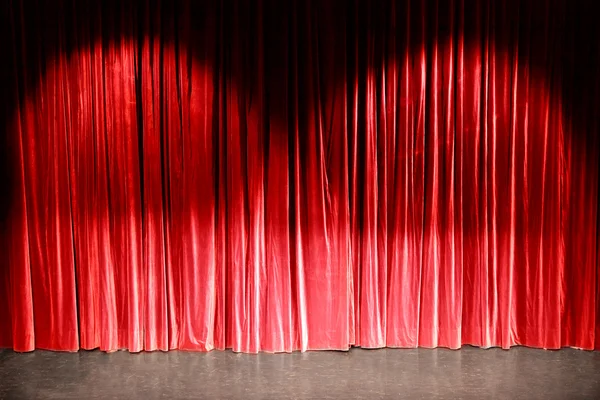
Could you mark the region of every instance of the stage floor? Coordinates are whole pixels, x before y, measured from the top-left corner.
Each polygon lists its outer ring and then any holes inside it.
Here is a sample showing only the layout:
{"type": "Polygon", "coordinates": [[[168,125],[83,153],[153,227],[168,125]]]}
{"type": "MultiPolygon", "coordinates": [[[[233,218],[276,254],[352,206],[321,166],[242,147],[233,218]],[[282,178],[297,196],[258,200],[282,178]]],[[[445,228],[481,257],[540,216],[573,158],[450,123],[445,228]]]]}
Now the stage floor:
{"type": "Polygon", "coordinates": [[[118,398],[128,399],[179,398],[202,399],[244,399],[409,398],[438,399],[444,398],[503,399],[572,399],[600,397],[600,353],[568,349],[549,351],[525,348],[514,348],[509,351],[465,347],[458,351],[442,349],[391,349],[371,350],[353,349],[348,352],[316,352],[285,354],[237,354],[230,351],[203,353],[180,352],[131,354],[126,352],[107,354],[97,351],[84,351],[77,353],[63,353],[43,351],[22,354],[0,349],[0,399],[66,399],[70,398],[83,399],[118,398]]]}

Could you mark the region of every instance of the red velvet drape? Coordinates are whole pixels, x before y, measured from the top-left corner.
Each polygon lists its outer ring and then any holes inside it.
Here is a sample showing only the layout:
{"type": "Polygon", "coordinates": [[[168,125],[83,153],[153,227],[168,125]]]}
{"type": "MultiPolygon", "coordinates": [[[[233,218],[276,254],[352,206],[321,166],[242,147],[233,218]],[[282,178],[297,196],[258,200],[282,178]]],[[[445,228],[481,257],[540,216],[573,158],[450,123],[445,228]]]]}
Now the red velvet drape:
{"type": "Polygon", "coordinates": [[[83,348],[147,350],[232,348],[244,352],[370,347],[513,346],[598,348],[600,344],[600,304],[597,231],[600,86],[600,49],[592,1],[415,1],[166,1],[10,0],[2,4],[3,103],[3,186],[0,276],[0,346],[26,351],[36,348],[68,350],[83,348]]]}

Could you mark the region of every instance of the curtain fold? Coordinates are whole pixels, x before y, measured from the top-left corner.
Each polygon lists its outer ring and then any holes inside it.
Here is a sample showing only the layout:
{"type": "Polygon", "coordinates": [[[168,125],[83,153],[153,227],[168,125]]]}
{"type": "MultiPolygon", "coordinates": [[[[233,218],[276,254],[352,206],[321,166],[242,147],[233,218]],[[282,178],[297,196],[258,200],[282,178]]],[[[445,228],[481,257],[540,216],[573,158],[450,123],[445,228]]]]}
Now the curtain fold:
{"type": "Polygon", "coordinates": [[[244,352],[394,347],[528,346],[553,349],[568,346],[592,350],[600,346],[600,291],[598,287],[598,206],[600,110],[600,43],[590,1],[381,0],[323,1],[227,0],[223,1],[159,0],[11,0],[2,5],[2,110],[2,173],[0,289],[0,346],[26,352],[34,349],[128,351],[231,349],[244,352]]]}

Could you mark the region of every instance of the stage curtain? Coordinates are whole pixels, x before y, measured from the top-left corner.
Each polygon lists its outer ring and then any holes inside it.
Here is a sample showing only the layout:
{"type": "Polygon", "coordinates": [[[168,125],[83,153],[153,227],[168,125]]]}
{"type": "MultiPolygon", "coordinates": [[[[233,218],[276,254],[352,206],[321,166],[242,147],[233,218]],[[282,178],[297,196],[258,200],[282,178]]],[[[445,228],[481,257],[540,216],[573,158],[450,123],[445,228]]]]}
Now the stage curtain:
{"type": "Polygon", "coordinates": [[[393,347],[529,346],[554,349],[566,346],[588,349],[600,348],[600,293],[598,285],[598,204],[600,113],[600,43],[593,1],[359,0],[348,1],[252,0],[197,1],[139,0],[6,0],[1,4],[2,108],[0,275],[0,345],[18,351],[95,349],[114,351],[231,349],[244,352],[393,347]]]}

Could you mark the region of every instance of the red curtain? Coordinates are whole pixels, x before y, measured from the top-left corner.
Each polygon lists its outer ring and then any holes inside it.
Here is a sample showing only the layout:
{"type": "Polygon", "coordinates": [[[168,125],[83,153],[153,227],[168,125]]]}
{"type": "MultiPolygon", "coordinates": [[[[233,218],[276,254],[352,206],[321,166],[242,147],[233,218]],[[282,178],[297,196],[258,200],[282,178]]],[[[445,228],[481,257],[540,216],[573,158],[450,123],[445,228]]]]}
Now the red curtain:
{"type": "Polygon", "coordinates": [[[230,0],[210,2],[152,0],[141,1],[11,0],[2,4],[2,123],[3,129],[0,288],[0,345],[22,351],[49,349],[207,350],[229,348],[242,352],[391,347],[529,346],[551,348],[569,346],[587,349],[600,348],[600,292],[598,286],[598,203],[600,111],[600,44],[591,1],[416,1],[322,1],[230,0]]]}

